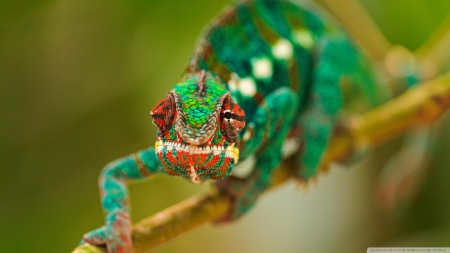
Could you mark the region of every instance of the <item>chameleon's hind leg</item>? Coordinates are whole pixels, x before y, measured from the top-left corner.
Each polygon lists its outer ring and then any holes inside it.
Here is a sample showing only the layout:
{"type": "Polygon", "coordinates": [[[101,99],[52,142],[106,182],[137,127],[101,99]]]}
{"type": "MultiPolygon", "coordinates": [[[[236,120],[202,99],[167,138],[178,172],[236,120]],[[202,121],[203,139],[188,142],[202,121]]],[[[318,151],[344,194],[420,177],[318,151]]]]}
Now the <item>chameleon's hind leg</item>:
{"type": "Polygon", "coordinates": [[[218,189],[225,192],[232,197],[232,203],[227,215],[217,222],[225,222],[236,219],[248,211],[254,204],[258,197],[271,184],[271,174],[273,169],[277,167],[281,160],[281,153],[283,141],[292,125],[298,105],[298,99],[295,93],[288,88],[284,87],[276,90],[269,95],[252,116],[243,135],[248,135],[252,132],[252,136],[246,140],[244,145],[241,149],[241,154],[252,154],[256,159],[255,168],[251,174],[246,178],[241,179],[231,176],[224,180],[215,182],[218,189]]]}
{"type": "Polygon", "coordinates": [[[326,41],[323,45],[317,64],[314,69],[312,84],[307,101],[306,109],[300,118],[300,124],[302,131],[302,141],[303,145],[301,155],[299,158],[301,167],[296,176],[300,181],[306,181],[316,175],[320,164],[320,160],[331,138],[338,112],[342,106],[342,97],[339,85],[340,78],[342,78],[344,72],[342,68],[348,63],[340,62],[346,59],[344,58],[339,59],[336,54],[336,50],[341,50],[342,47],[348,47],[345,41],[326,41]]]}
{"type": "Polygon", "coordinates": [[[133,155],[120,159],[109,164],[103,169],[100,178],[99,186],[101,194],[101,199],[103,208],[106,214],[106,225],[99,228],[88,233],[83,236],[82,242],[85,242],[96,245],[105,245],[109,253],[119,253],[131,252],[132,248],[131,239],[132,223],[131,225],[128,195],[126,185],[127,181],[139,179],[147,177],[161,170],[161,166],[153,148],[141,151],[133,155]]]}
{"type": "Polygon", "coordinates": [[[430,145],[430,127],[422,127],[407,134],[400,150],[390,158],[383,168],[377,181],[376,188],[376,193],[377,199],[383,209],[387,212],[393,214],[399,214],[409,206],[410,202],[422,184],[428,169],[430,145]]]}

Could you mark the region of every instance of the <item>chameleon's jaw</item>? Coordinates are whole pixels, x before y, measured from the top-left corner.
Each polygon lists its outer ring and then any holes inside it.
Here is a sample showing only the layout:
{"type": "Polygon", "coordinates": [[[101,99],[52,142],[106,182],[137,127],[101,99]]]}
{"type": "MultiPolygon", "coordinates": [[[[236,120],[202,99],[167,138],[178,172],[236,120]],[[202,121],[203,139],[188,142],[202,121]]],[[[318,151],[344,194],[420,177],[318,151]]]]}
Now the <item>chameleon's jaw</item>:
{"type": "Polygon", "coordinates": [[[163,148],[170,150],[174,149],[178,151],[182,151],[187,152],[192,155],[205,154],[207,155],[211,153],[216,154],[220,154],[225,153],[226,156],[234,160],[235,165],[239,158],[239,149],[231,145],[226,148],[222,146],[208,146],[202,147],[193,145],[176,143],[174,142],[163,142],[162,140],[158,140],[155,144],[155,149],[157,153],[162,151],[163,148]]]}
{"type": "Polygon", "coordinates": [[[239,156],[239,149],[235,147],[233,144],[227,147],[219,146],[198,146],[167,141],[157,140],[155,144],[155,150],[165,170],[170,174],[190,178],[192,182],[197,183],[207,179],[222,179],[229,175],[234,164],[237,163],[239,156]]]}

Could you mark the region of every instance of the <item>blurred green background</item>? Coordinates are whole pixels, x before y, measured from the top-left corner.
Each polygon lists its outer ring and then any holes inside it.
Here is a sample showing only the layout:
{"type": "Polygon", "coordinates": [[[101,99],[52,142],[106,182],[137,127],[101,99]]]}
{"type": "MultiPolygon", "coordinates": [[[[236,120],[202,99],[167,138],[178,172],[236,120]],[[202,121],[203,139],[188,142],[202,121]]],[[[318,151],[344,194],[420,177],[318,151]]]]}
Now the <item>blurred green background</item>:
{"type": "MultiPolygon", "coordinates": [[[[186,65],[200,31],[229,1],[179,0],[116,1],[58,0],[23,1],[1,0],[0,5],[0,202],[0,252],[70,252],[84,233],[104,224],[98,195],[97,178],[100,170],[107,162],[154,144],[155,129],[148,111],[169,91],[186,65]]],[[[232,225],[220,227],[205,226],[158,248],[155,252],[364,252],[368,246],[450,246],[450,159],[448,155],[450,135],[448,131],[450,122],[448,118],[439,121],[433,133],[440,138],[433,156],[433,165],[423,191],[407,214],[395,219],[381,215],[373,199],[374,181],[382,159],[368,159],[351,170],[334,169],[306,194],[298,192],[292,183],[267,194],[247,217],[232,225]]],[[[391,41],[415,49],[434,31],[450,12],[450,0],[363,0],[364,5],[391,41]]],[[[181,179],[162,176],[150,182],[131,185],[133,220],[137,221],[183,199],[208,189],[208,185],[198,186],[181,179]]],[[[374,151],[382,158],[393,151],[393,145],[386,145],[374,151]]]]}

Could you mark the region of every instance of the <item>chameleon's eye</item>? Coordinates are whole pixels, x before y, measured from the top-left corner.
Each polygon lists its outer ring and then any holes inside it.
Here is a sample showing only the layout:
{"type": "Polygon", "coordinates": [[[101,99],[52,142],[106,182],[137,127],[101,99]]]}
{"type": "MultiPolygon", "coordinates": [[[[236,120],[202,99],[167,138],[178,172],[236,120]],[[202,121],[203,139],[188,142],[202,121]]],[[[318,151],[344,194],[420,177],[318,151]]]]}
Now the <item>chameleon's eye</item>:
{"type": "Polygon", "coordinates": [[[230,96],[224,99],[221,110],[220,115],[220,128],[222,133],[225,137],[227,141],[234,143],[236,140],[237,135],[241,132],[245,125],[245,115],[244,111],[240,108],[238,104],[234,102],[230,96]]]}
{"type": "Polygon", "coordinates": [[[224,113],[224,118],[227,119],[231,119],[232,118],[232,114],[231,113],[227,111],[227,112],[224,113]]]}
{"type": "Polygon", "coordinates": [[[162,136],[170,127],[175,119],[176,113],[175,99],[173,95],[169,93],[169,95],[165,98],[160,101],[150,112],[152,116],[152,120],[154,124],[155,124],[157,128],[158,136],[162,136]]]}

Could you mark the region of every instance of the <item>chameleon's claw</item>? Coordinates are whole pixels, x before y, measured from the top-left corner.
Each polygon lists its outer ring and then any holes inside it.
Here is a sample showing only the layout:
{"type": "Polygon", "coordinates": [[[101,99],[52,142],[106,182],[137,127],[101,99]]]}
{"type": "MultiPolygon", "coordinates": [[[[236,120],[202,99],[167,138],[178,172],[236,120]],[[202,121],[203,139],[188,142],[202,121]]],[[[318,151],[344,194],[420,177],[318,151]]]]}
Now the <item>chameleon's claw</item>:
{"type": "Polygon", "coordinates": [[[107,240],[106,237],[106,232],[105,234],[106,227],[104,226],[101,227],[85,234],[80,242],[80,245],[84,243],[87,243],[95,245],[106,245],[107,240]]]}
{"type": "Polygon", "coordinates": [[[128,212],[121,210],[116,212],[112,212],[109,217],[110,222],[107,222],[107,226],[102,227],[85,234],[81,240],[90,244],[101,246],[106,246],[108,253],[128,253],[132,252],[132,244],[131,235],[132,227],[128,212]]]}

